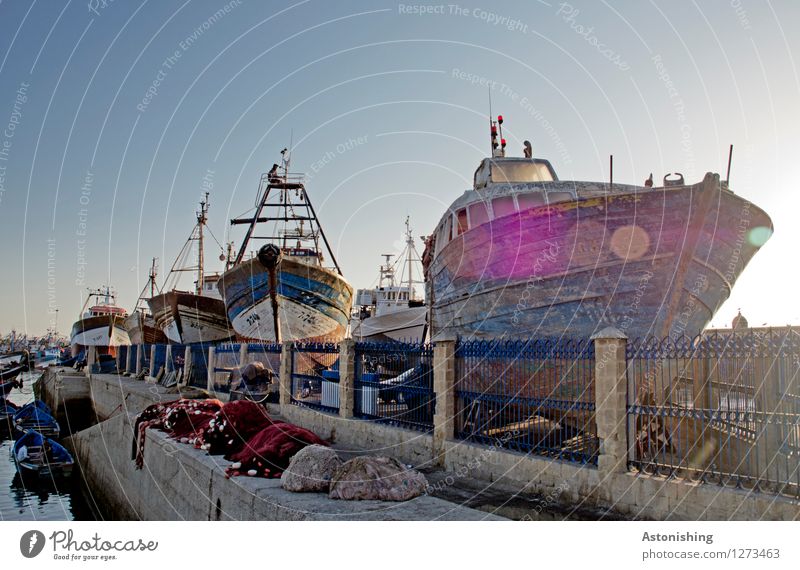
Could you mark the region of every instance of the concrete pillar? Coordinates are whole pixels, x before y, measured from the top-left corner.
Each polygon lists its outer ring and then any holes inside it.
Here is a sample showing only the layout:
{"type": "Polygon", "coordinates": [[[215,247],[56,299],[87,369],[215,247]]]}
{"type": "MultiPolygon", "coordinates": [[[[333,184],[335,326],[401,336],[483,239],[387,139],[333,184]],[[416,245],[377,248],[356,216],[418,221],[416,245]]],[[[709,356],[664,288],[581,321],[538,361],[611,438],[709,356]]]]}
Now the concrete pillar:
{"type": "Polygon", "coordinates": [[[87,364],[86,368],[88,369],[86,371],[90,376],[93,366],[97,360],[97,356],[96,347],[90,345],[87,349],[87,364]]]}
{"type": "MultiPolygon", "coordinates": [[[[794,478],[792,473],[780,473],[786,470],[785,466],[786,460],[781,458],[780,452],[783,440],[783,426],[774,420],[762,426],[763,431],[758,440],[760,454],[759,458],[760,476],[773,480],[779,480],[787,477],[794,478]]],[[[782,413],[781,404],[784,389],[781,380],[785,373],[785,359],[779,356],[771,358],[766,357],[766,366],[761,368],[766,370],[763,376],[762,397],[766,417],[773,420],[772,415],[782,413]]],[[[754,358],[755,361],[761,358],[754,358]]]]}
{"type": "Polygon", "coordinates": [[[249,350],[247,342],[242,342],[240,345],[239,362],[239,366],[242,367],[248,364],[248,358],[249,350]]]}
{"type": "Polygon", "coordinates": [[[351,339],[345,339],[340,342],[339,373],[339,416],[343,418],[353,418],[355,411],[355,341],[351,339]]]}
{"type": "Polygon", "coordinates": [[[445,461],[445,442],[454,438],[455,432],[456,408],[455,385],[456,380],[455,371],[455,355],[456,341],[451,339],[435,340],[434,351],[434,388],[436,403],[434,418],[433,443],[433,463],[438,466],[443,466],[445,461]]]}
{"type": "Polygon", "coordinates": [[[285,341],[282,345],[279,380],[279,402],[282,408],[291,405],[292,391],[292,368],[293,364],[292,359],[293,341],[285,341]]]}
{"type": "Polygon", "coordinates": [[[136,345],[132,345],[128,347],[126,354],[126,360],[125,365],[124,372],[128,373],[131,372],[132,368],[135,368],[135,364],[132,364],[133,360],[133,356],[132,353],[135,346],[136,345]]]}
{"type": "Polygon", "coordinates": [[[156,366],[156,350],[157,344],[150,345],[150,351],[149,360],[150,364],[149,377],[157,377],[159,370],[152,369],[156,366]]]}
{"type": "Polygon", "coordinates": [[[189,375],[192,369],[192,354],[191,347],[187,345],[184,352],[184,365],[181,380],[178,385],[188,385],[189,381],[189,375]]]}
{"type": "Polygon", "coordinates": [[[627,337],[620,331],[612,327],[608,327],[592,336],[595,349],[595,413],[599,446],[598,469],[601,481],[608,476],[626,472],[629,453],[628,436],[628,421],[634,421],[633,417],[629,418],[627,413],[628,391],[633,399],[633,389],[629,390],[626,369],[626,347],[627,337]]]}
{"type": "Polygon", "coordinates": [[[135,375],[138,376],[142,370],[144,357],[143,350],[144,352],[144,345],[141,344],[137,346],[135,369],[135,375]]]}
{"type": "Polygon", "coordinates": [[[208,347],[207,377],[207,389],[210,393],[215,391],[215,385],[214,381],[215,375],[214,368],[215,370],[215,362],[216,358],[215,351],[215,347],[208,347]]]}

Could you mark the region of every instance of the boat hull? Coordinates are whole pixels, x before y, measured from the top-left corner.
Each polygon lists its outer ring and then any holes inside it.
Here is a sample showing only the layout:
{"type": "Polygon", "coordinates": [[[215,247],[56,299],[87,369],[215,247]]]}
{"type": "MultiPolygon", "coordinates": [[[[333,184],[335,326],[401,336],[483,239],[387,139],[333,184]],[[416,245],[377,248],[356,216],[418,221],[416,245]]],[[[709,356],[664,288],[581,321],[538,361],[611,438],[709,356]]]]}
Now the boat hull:
{"type": "Polygon", "coordinates": [[[429,269],[428,291],[432,304],[432,335],[471,338],[587,337],[608,326],[614,326],[632,338],[652,335],[661,337],[699,334],[728,297],[737,277],[773,230],[770,218],[755,205],[720,187],[718,176],[709,173],[701,184],[660,189],[640,189],[528,209],[487,222],[458,236],[436,253],[429,269]]]}
{"type": "Polygon", "coordinates": [[[426,326],[428,309],[425,305],[420,307],[411,307],[387,314],[372,316],[362,320],[354,321],[352,328],[352,338],[358,341],[377,341],[386,340],[416,342],[422,341],[426,326]]]}
{"type": "MultiPolygon", "coordinates": [[[[275,270],[277,288],[275,295],[278,311],[281,340],[322,340],[336,342],[344,338],[352,305],[353,289],[341,275],[330,270],[312,265],[284,256],[275,270]]],[[[236,333],[242,338],[263,341],[276,341],[276,335],[269,275],[268,269],[255,258],[244,262],[225,272],[218,283],[218,287],[225,301],[228,317],[236,333]]]]}
{"type": "Polygon", "coordinates": [[[186,344],[215,342],[229,339],[234,335],[226,316],[224,303],[219,299],[178,291],[172,291],[153,297],[147,301],[158,329],[162,331],[170,343],[178,344],[186,344]]]}
{"type": "Polygon", "coordinates": [[[125,327],[128,333],[131,344],[166,344],[167,338],[163,331],[156,326],[155,319],[150,315],[145,314],[137,310],[125,319],[125,327]]]}
{"type": "Polygon", "coordinates": [[[73,325],[71,335],[71,343],[74,355],[76,347],[113,347],[132,344],[125,326],[123,317],[116,315],[104,315],[79,319],[73,325]]]}

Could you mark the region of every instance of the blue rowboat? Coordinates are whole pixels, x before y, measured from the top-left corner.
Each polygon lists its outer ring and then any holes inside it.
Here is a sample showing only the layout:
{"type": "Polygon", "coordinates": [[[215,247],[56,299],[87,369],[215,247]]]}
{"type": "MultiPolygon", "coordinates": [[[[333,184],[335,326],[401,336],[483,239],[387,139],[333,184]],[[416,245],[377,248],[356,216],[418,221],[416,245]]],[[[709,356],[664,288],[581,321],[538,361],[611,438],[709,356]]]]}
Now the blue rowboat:
{"type": "Polygon", "coordinates": [[[39,400],[28,404],[19,409],[13,416],[13,423],[17,434],[24,434],[27,430],[32,430],[49,437],[58,437],[60,433],[60,426],[53,416],[49,408],[39,400]]]}
{"type": "Polygon", "coordinates": [[[70,453],[60,444],[36,431],[29,430],[16,441],[12,449],[13,458],[17,469],[21,475],[34,475],[38,477],[67,477],[71,475],[74,464],[74,460],[70,453]]]}

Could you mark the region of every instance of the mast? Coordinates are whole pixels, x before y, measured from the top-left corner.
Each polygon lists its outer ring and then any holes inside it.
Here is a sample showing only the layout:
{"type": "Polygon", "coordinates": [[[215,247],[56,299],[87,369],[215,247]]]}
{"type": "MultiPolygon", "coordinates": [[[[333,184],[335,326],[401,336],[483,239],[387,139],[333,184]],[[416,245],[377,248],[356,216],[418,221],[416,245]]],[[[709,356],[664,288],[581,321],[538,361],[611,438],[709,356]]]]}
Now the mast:
{"type": "Polygon", "coordinates": [[[407,257],[406,261],[408,276],[409,290],[409,300],[415,300],[415,289],[413,285],[412,266],[412,251],[414,251],[414,245],[413,238],[411,234],[410,220],[410,216],[407,216],[405,224],[406,226],[406,243],[407,257]]]}
{"type": "Polygon", "coordinates": [[[150,295],[151,297],[155,296],[155,284],[157,276],[156,257],[152,258],[151,268],[149,274],[150,295]]]}
{"type": "Polygon", "coordinates": [[[197,215],[198,241],[198,264],[197,271],[196,294],[201,296],[204,285],[204,235],[203,228],[207,221],[208,202],[209,194],[207,191],[204,198],[200,203],[201,208],[197,215]]]}
{"type": "Polygon", "coordinates": [[[231,225],[244,225],[248,226],[232,266],[242,262],[252,240],[266,241],[275,245],[284,252],[291,250],[290,241],[295,239],[298,248],[303,248],[303,242],[313,242],[313,250],[322,266],[323,257],[320,245],[320,237],[337,272],[341,275],[341,270],[305,189],[302,174],[289,174],[290,156],[288,149],[282,149],[281,154],[281,165],[275,164],[269,172],[261,176],[258,189],[257,203],[252,217],[247,216],[231,219],[231,225]],[[276,221],[275,235],[253,235],[257,225],[276,221]],[[280,231],[277,223],[294,223],[294,229],[280,231]],[[306,221],[309,229],[306,231],[306,221]],[[294,192],[293,199],[290,192],[294,192]]]}

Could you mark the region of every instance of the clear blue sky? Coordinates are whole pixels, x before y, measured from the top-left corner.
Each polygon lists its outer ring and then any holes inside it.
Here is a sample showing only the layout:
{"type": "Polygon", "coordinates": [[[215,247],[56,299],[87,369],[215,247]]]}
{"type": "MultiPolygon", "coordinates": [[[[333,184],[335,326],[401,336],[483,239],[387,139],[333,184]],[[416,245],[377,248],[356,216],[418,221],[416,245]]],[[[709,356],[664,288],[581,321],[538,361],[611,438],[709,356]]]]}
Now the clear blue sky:
{"type": "Polygon", "coordinates": [[[1,0],[0,5],[0,263],[0,329],[42,333],[53,319],[47,310],[59,307],[59,329],[66,334],[77,315],[87,288],[110,282],[118,291],[120,304],[131,309],[152,256],[158,256],[164,273],[194,223],[194,210],[210,170],[213,181],[210,227],[224,242],[228,219],[252,207],[259,173],[267,171],[294,133],[294,167],[314,175],[307,185],[348,279],[357,287],[374,283],[381,253],[400,249],[404,217],[410,214],[417,234],[429,233],[448,204],[469,186],[473,170],[487,150],[486,115],[490,88],[495,113],[503,113],[512,153],[530,138],[536,155],[551,159],[561,179],[606,180],[609,153],[615,156],[615,181],[641,183],[647,175],[681,171],[694,183],[707,171],[725,172],[728,144],[735,144],[731,187],[770,213],[777,232],[748,268],[713,324],[727,326],[739,306],[754,325],[800,323],[797,298],[800,191],[797,187],[800,74],[794,59],[799,50],[800,3],[784,0],[534,2],[465,1],[459,4],[418,4],[377,1],[114,1],[1,0]]]}

